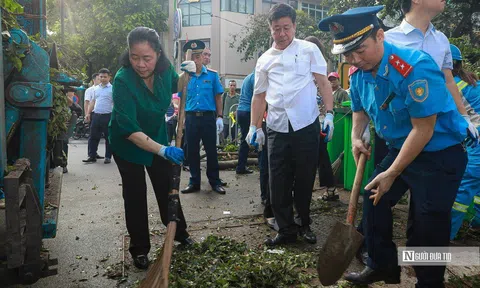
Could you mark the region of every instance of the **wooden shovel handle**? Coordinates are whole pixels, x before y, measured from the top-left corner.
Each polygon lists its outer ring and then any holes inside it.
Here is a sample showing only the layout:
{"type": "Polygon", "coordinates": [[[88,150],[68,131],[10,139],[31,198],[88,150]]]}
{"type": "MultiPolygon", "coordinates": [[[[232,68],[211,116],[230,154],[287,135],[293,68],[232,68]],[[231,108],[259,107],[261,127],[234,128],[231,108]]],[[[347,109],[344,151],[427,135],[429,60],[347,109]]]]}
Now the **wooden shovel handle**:
{"type": "Polygon", "coordinates": [[[367,159],[367,155],[361,153],[359,159],[357,167],[352,191],[350,197],[346,222],[350,225],[353,225],[356,216],[359,196],[362,183],[367,159]]]}

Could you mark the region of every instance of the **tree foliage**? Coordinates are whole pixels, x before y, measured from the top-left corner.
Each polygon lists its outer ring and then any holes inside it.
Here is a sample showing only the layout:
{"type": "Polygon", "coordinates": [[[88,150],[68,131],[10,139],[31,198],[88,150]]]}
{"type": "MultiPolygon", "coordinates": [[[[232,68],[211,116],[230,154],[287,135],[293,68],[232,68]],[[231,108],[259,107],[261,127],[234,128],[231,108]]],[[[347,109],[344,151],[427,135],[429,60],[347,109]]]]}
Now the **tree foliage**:
{"type": "MultiPolygon", "coordinates": [[[[251,17],[244,30],[240,34],[232,35],[232,39],[229,44],[231,48],[236,48],[238,53],[243,54],[242,60],[245,61],[252,59],[254,59],[258,52],[262,51],[263,52],[269,49],[271,36],[267,18],[268,14],[258,14],[251,17]]],[[[329,52],[330,43],[330,35],[321,31],[317,27],[317,23],[303,11],[297,11],[296,26],[297,24],[296,33],[296,38],[303,39],[309,36],[315,36],[320,39],[329,52]],[[322,41],[326,39],[328,41],[322,41]]],[[[327,58],[330,58],[327,53],[327,58]]]]}
{"type": "MultiPolygon", "coordinates": [[[[59,56],[61,64],[70,68],[79,70],[88,76],[104,67],[108,68],[112,71],[116,71],[119,66],[119,58],[126,48],[126,37],[129,31],[138,26],[146,26],[154,29],[159,33],[167,31],[167,1],[149,0],[104,0],[88,1],[64,0],[64,23],[65,31],[63,44],[59,44],[59,56]]],[[[58,43],[62,43],[60,9],[62,0],[47,0],[47,26],[51,33],[50,37],[58,43]]]]}

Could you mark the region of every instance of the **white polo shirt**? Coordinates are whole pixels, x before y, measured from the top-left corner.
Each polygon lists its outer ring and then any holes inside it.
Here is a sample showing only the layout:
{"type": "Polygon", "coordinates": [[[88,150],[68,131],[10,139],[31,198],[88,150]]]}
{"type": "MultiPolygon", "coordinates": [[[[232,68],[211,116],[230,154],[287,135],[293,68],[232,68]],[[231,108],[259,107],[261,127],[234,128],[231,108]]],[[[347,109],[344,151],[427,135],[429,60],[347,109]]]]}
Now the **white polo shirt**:
{"type": "Polygon", "coordinates": [[[84,99],[84,101],[91,101],[94,93],[94,90],[96,86],[92,86],[87,89],[86,88],[84,99]]]}
{"type": "Polygon", "coordinates": [[[94,112],[97,114],[107,114],[111,113],[113,109],[112,86],[109,82],[107,85],[100,84],[95,87],[94,92],[92,99],[93,100],[95,100],[94,112]]]}
{"type": "Polygon", "coordinates": [[[386,32],[385,33],[385,41],[390,42],[397,45],[406,46],[414,49],[423,51],[430,55],[441,69],[453,69],[453,62],[448,38],[441,32],[436,30],[431,22],[425,34],[420,30],[411,25],[404,19],[400,25],[386,32]]]}
{"type": "Polygon", "coordinates": [[[279,50],[273,47],[268,50],[258,59],[255,72],[255,79],[254,94],[258,94],[266,92],[266,99],[268,106],[267,127],[277,132],[287,133],[289,129],[289,121],[292,126],[293,130],[297,131],[313,123],[319,117],[319,112],[316,100],[317,93],[317,89],[314,83],[314,78],[312,73],[326,75],[327,71],[327,65],[325,60],[318,47],[314,44],[310,42],[297,39],[293,39],[292,43],[284,50],[279,50]]]}

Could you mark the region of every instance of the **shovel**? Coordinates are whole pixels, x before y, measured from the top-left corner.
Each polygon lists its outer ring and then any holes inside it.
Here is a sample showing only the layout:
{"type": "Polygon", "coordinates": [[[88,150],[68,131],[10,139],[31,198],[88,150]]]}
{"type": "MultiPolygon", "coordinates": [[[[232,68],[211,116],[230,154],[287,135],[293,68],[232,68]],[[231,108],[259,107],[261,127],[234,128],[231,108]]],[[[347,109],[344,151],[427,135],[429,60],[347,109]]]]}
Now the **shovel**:
{"type": "Polygon", "coordinates": [[[317,268],[319,279],[322,285],[327,286],[335,284],[341,277],[350,264],[356,253],[363,242],[363,235],[359,233],[353,225],[356,216],[358,200],[364,173],[367,157],[363,152],[360,156],[356,172],[348,209],[346,224],[337,221],[330,233],[325,243],[319,253],[317,268]]]}

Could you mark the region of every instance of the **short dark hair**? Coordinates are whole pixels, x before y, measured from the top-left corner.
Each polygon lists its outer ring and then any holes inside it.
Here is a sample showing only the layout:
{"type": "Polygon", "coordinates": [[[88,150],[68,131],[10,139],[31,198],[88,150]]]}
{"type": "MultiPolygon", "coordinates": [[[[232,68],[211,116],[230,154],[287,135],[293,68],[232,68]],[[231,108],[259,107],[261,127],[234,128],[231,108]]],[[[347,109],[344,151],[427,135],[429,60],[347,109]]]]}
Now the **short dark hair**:
{"type": "Polygon", "coordinates": [[[412,0],[402,0],[400,4],[401,5],[401,9],[404,14],[408,14],[406,13],[410,12],[412,2],[410,1],[412,0]]]}
{"type": "Polygon", "coordinates": [[[232,79],[228,82],[231,83],[232,83],[232,82],[236,84],[236,80],[232,79]]]}
{"type": "MultiPolygon", "coordinates": [[[[146,27],[138,27],[129,32],[127,39],[127,44],[129,49],[133,47],[136,44],[146,42],[150,45],[152,49],[160,55],[155,67],[154,72],[161,73],[171,66],[170,62],[165,55],[163,47],[162,47],[159,34],[153,29],[146,27]]],[[[124,67],[130,67],[131,65],[129,57],[129,52],[128,50],[123,53],[120,59],[121,65],[124,67]]]]}
{"type": "Polygon", "coordinates": [[[99,70],[98,74],[106,74],[110,75],[110,71],[106,68],[103,68],[99,70]]]}
{"type": "Polygon", "coordinates": [[[99,77],[99,73],[93,73],[92,76],[92,80],[96,78],[98,75],[99,77]]]}
{"type": "Polygon", "coordinates": [[[292,23],[295,23],[296,19],[296,13],[295,9],[291,6],[287,4],[281,3],[276,3],[270,10],[268,14],[268,18],[269,24],[270,24],[274,21],[284,17],[288,17],[291,19],[292,23]]]}
{"type": "Polygon", "coordinates": [[[305,42],[306,41],[316,44],[323,56],[326,56],[326,51],[324,46],[318,38],[314,36],[309,36],[305,38],[305,42]]]}

